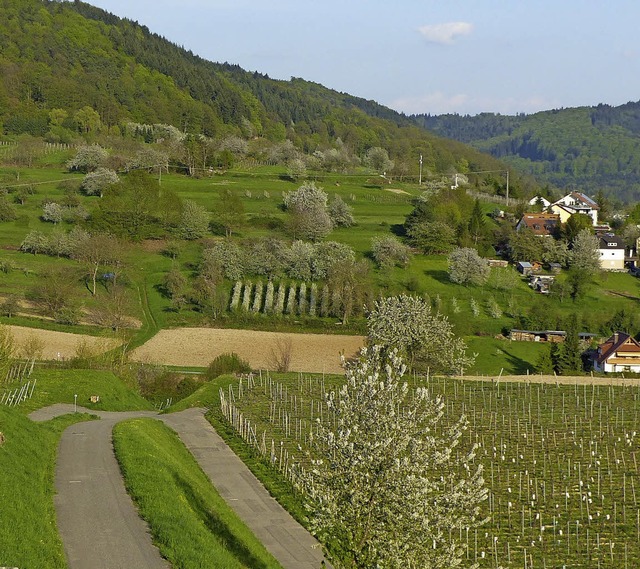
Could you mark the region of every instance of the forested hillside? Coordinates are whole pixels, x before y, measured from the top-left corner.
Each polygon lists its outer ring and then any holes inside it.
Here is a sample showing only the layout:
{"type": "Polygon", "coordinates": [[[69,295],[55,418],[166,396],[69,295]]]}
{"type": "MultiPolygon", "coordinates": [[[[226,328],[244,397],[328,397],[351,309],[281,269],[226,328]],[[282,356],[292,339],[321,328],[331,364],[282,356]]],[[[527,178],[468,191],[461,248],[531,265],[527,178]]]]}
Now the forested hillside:
{"type": "Polygon", "coordinates": [[[603,105],[547,111],[529,115],[508,116],[486,113],[476,116],[444,115],[440,116],[420,115],[413,117],[418,124],[443,136],[459,140],[509,163],[515,168],[533,175],[540,181],[564,188],[576,188],[593,195],[599,191],[627,202],[637,201],[640,197],[640,102],[632,102],[616,107],[603,105]]]}
{"type": "MultiPolygon", "coordinates": [[[[504,165],[464,145],[432,135],[402,115],[373,102],[334,91],[302,79],[274,80],[257,72],[251,73],[231,64],[209,62],[151,32],[145,27],[81,2],[61,2],[41,0],[0,0],[2,15],[0,22],[0,122],[4,134],[10,136],[27,134],[55,142],[72,142],[76,137],[117,136],[123,134],[128,123],[172,125],[184,133],[219,139],[232,135],[248,139],[259,137],[272,142],[291,141],[297,149],[307,154],[341,145],[355,156],[361,156],[371,147],[383,147],[394,161],[397,173],[417,175],[419,156],[424,155],[424,174],[450,172],[463,169],[504,170],[504,165]]],[[[220,60],[232,59],[234,54],[220,54],[220,60]]]]}

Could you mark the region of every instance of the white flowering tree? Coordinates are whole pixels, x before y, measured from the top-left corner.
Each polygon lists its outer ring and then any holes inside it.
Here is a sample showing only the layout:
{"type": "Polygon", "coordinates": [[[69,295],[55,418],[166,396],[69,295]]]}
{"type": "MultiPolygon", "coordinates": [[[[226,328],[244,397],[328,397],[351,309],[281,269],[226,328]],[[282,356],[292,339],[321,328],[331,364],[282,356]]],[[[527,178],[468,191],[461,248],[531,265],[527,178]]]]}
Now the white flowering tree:
{"type": "Polygon", "coordinates": [[[473,364],[474,357],[467,355],[465,341],[454,334],[453,327],[446,316],[433,311],[427,301],[422,298],[408,295],[401,295],[393,297],[388,297],[375,302],[373,310],[369,314],[367,319],[369,343],[373,345],[379,345],[388,350],[397,349],[406,357],[411,370],[429,370],[433,372],[452,374],[457,373],[462,374],[465,368],[473,364]]]}
{"type": "Polygon", "coordinates": [[[344,567],[397,569],[414,568],[446,569],[461,566],[464,551],[456,536],[481,524],[480,505],[487,495],[480,467],[471,467],[474,449],[465,450],[458,447],[467,424],[464,418],[445,426],[441,422],[445,405],[441,398],[433,399],[426,388],[411,390],[402,378],[406,369],[396,351],[387,352],[375,346],[363,350],[359,361],[347,367],[345,384],[339,391],[327,394],[326,401],[330,416],[318,425],[318,433],[313,442],[313,456],[310,469],[299,469],[299,482],[308,500],[312,530],[322,541],[330,543],[342,559],[333,562],[344,567]]]}
{"type": "Polygon", "coordinates": [[[455,283],[466,285],[470,284],[475,285],[480,285],[485,283],[488,279],[490,272],[487,260],[480,257],[475,249],[466,247],[464,248],[457,248],[452,251],[448,258],[448,272],[450,280],[455,283]]]}
{"type": "Polygon", "coordinates": [[[193,240],[203,237],[207,234],[209,229],[210,215],[206,208],[192,200],[184,200],[179,225],[177,229],[178,234],[182,239],[193,240]]]}
{"type": "Polygon", "coordinates": [[[593,275],[599,272],[601,268],[598,237],[593,234],[589,229],[582,229],[576,236],[573,241],[569,255],[569,265],[571,269],[577,270],[589,275],[593,275]]]}
{"type": "Polygon", "coordinates": [[[327,195],[322,189],[316,186],[313,182],[302,184],[296,191],[288,192],[284,195],[284,205],[291,215],[289,226],[294,236],[317,241],[326,236],[333,229],[333,224],[328,212],[327,195]]]}
{"type": "Polygon", "coordinates": [[[118,183],[119,179],[116,172],[110,169],[102,167],[100,167],[95,170],[87,173],[82,182],[81,188],[86,194],[86,195],[103,197],[104,191],[108,186],[118,183]]]}

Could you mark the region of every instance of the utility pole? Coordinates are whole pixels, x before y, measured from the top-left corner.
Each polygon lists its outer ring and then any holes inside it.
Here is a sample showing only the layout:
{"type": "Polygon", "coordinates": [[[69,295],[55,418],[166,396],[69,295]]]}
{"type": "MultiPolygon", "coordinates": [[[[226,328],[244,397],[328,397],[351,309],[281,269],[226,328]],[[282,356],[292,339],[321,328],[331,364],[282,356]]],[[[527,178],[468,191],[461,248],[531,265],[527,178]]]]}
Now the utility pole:
{"type": "Polygon", "coordinates": [[[422,154],[420,154],[419,167],[419,186],[421,186],[422,182],[422,172],[423,158],[422,154]]]}
{"type": "Polygon", "coordinates": [[[508,208],[509,204],[509,171],[507,168],[506,175],[506,205],[508,208]]]}

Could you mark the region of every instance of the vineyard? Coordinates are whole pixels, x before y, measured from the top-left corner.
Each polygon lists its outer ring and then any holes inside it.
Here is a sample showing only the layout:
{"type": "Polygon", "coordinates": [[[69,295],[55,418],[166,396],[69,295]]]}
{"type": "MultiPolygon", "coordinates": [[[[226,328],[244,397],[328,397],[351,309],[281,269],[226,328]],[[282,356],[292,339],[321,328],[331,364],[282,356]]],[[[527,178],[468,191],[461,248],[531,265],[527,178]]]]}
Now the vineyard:
{"type": "MultiPolygon", "coordinates": [[[[443,396],[446,403],[445,426],[465,414],[469,423],[460,452],[474,444],[479,446],[476,458],[484,467],[484,478],[490,493],[484,508],[489,521],[479,529],[452,528],[452,534],[466,546],[466,558],[484,568],[503,567],[526,568],[603,568],[632,569],[640,566],[640,482],[638,475],[640,385],[573,385],[487,381],[471,382],[460,380],[431,378],[422,380],[433,396],[443,396]]],[[[292,477],[292,465],[303,456],[317,421],[332,421],[322,395],[338,386],[337,379],[301,375],[295,380],[276,380],[265,374],[244,378],[221,394],[222,412],[241,436],[288,478],[292,477]]]]}

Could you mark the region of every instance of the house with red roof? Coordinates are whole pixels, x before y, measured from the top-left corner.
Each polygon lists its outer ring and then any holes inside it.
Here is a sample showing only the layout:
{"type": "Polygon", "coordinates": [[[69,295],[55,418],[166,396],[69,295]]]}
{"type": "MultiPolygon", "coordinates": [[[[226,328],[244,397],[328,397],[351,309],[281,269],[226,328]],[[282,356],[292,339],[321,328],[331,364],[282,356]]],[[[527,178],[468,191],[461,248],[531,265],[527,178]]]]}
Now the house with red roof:
{"type": "Polygon", "coordinates": [[[595,371],[612,372],[631,372],[640,373],[640,343],[628,334],[621,332],[616,332],[608,339],[603,343],[599,345],[595,354],[593,363],[595,371]]]}
{"type": "Polygon", "coordinates": [[[560,218],[558,215],[546,213],[525,213],[516,226],[516,230],[519,231],[528,228],[536,235],[545,237],[552,236],[556,231],[560,223],[560,218]]]}

